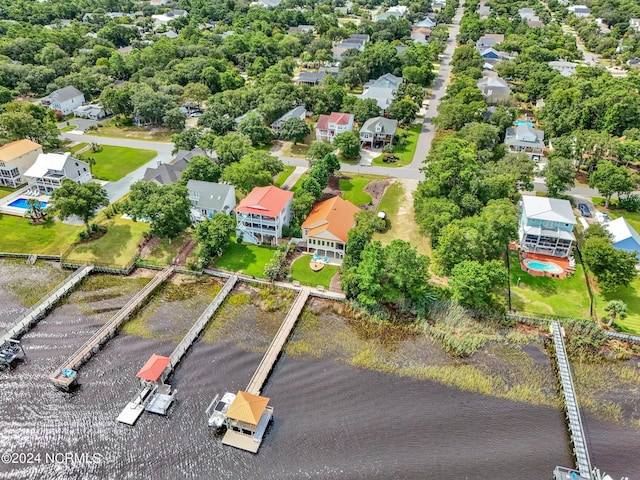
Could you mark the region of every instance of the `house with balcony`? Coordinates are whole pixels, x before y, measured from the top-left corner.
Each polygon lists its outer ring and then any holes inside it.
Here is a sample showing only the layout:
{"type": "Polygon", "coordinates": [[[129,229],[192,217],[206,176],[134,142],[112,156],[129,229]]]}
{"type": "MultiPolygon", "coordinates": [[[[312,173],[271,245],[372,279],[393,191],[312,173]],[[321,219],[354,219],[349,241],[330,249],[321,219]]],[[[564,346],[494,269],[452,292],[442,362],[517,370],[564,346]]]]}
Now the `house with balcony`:
{"type": "Polygon", "coordinates": [[[30,186],[38,188],[42,193],[49,194],[55,189],[60,187],[65,179],[69,179],[79,183],[86,183],[90,181],[92,177],[88,163],[71,157],[69,151],[62,154],[50,153],[46,153],[39,154],[33,165],[25,172],[24,176],[27,180],[30,186]]]}
{"type": "Polygon", "coordinates": [[[246,242],[256,244],[265,244],[276,245],[282,237],[282,226],[289,226],[292,217],[291,208],[294,193],[272,186],[254,188],[240,203],[235,209],[237,222],[236,229],[236,236],[246,242]]]}
{"type": "Polygon", "coordinates": [[[42,146],[28,139],[23,139],[6,144],[0,148],[0,185],[15,188],[26,182],[24,175],[27,170],[34,164],[39,155],[43,153],[42,146]]]}
{"type": "Polygon", "coordinates": [[[388,144],[393,142],[396,133],[398,121],[382,117],[374,117],[365,121],[359,132],[361,144],[363,146],[369,145],[378,148],[378,146],[388,144]]]}
{"type": "Polygon", "coordinates": [[[570,256],[572,248],[576,240],[573,232],[576,222],[570,202],[566,200],[543,197],[529,196],[523,196],[521,203],[521,213],[519,227],[519,234],[520,248],[525,254],[529,252],[539,254],[565,258],[570,256]]]}
{"type": "Polygon", "coordinates": [[[534,129],[532,125],[528,122],[521,122],[521,123],[506,130],[504,143],[506,144],[508,153],[524,153],[537,162],[541,161],[544,156],[544,151],[545,147],[544,140],[544,131],[534,129]]]}
{"type": "Polygon", "coordinates": [[[355,226],[355,215],[360,211],[358,207],[340,197],[336,196],[315,205],[302,225],[302,238],[308,252],[331,258],[340,262],[344,255],[349,230],[355,226]]]}
{"type": "Polygon", "coordinates": [[[77,108],[81,106],[86,101],[83,93],[75,87],[70,85],[60,89],[56,90],[46,97],[41,99],[41,104],[44,106],[60,112],[64,115],[69,115],[77,108]]]}
{"type": "Polygon", "coordinates": [[[194,222],[200,222],[216,214],[221,213],[232,215],[236,205],[235,188],[231,185],[190,179],[187,183],[188,198],[191,204],[191,217],[194,222]]]}
{"type": "Polygon", "coordinates": [[[321,141],[327,141],[332,144],[334,137],[345,132],[353,130],[354,120],[354,114],[333,112],[329,115],[320,115],[316,125],[316,140],[321,141]]]}

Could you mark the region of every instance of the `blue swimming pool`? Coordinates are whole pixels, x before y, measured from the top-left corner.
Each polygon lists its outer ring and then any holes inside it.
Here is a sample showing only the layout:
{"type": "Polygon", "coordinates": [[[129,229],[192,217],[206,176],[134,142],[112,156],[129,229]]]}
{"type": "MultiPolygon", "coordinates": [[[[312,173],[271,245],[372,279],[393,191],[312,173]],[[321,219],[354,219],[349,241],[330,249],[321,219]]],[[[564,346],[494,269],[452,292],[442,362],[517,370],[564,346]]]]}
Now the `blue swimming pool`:
{"type": "Polygon", "coordinates": [[[546,262],[534,260],[524,260],[524,264],[529,268],[533,270],[542,271],[548,272],[554,274],[559,274],[563,272],[563,268],[556,264],[552,262],[546,262]]]}
{"type": "Polygon", "coordinates": [[[514,122],[516,126],[525,125],[527,125],[533,127],[534,125],[533,123],[528,121],[524,121],[520,120],[521,121],[516,121],[514,122]]]}
{"type": "MultiPolygon", "coordinates": [[[[9,207],[12,207],[24,209],[29,209],[29,207],[27,204],[27,199],[25,198],[19,198],[8,204],[9,207]]],[[[41,208],[45,208],[47,206],[47,202],[40,201],[40,205],[41,203],[41,208]]]]}

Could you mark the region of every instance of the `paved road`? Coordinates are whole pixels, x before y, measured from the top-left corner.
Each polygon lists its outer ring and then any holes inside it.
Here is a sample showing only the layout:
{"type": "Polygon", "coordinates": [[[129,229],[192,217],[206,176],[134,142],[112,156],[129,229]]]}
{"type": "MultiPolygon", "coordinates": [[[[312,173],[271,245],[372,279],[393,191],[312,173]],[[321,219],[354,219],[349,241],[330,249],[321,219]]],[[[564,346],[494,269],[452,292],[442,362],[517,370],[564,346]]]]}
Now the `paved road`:
{"type": "MultiPolygon", "coordinates": [[[[445,94],[448,81],[451,69],[450,64],[456,45],[456,39],[460,29],[460,23],[463,12],[463,7],[459,7],[452,21],[452,25],[443,55],[441,56],[440,69],[434,83],[433,92],[423,122],[422,130],[419,138],[412,163],[407,167],[416,170],[422,167],[422,163],[429,152],[436,132],[435,126],[431,123],[433,118],[437,115],[437,110],[441,99],[445,94]]],[[[421,178],[421,173],[420,176],[411,178],[421,178]]]]}

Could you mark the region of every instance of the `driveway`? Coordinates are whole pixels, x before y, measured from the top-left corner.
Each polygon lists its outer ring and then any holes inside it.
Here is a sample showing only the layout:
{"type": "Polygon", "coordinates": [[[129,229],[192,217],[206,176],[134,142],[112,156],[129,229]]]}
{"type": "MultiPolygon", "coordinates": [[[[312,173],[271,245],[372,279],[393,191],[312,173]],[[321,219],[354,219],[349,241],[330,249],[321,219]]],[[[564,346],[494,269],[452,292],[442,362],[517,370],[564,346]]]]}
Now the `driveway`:
{"type": "Polygon", "coordinates": [[[58,124],[58,129],[64,128],[68,124],[76,126],[75,131],[85,131],[91,126],[99,124],[103,120],[94,120],[77,118],[66,122],[62,122],[58,124]]]}
{"type": "MultiPolygon", "coordinates": [[[[456,45],[456,38],[460,29],[460,23],[464,8],[459,6],[452,21],[452,25],[443,55],[441,55],[440,65],[440,69],[437,76],[434,81],[432,92],[432,96],[428,103],[423,121],[422,130],[419,137],[412,163],[404,168],[417,170],[423,166],[422,163],[429,153],[436,131],[436,127],[432,123],[432,119],[437,115],[437,111],[441,98],[446,94],[446,88],[451,70],[450,64],[456,45]]],[[[422,174],[418,170],[418,176],[412,178],[422,178],[422,174]]]]}

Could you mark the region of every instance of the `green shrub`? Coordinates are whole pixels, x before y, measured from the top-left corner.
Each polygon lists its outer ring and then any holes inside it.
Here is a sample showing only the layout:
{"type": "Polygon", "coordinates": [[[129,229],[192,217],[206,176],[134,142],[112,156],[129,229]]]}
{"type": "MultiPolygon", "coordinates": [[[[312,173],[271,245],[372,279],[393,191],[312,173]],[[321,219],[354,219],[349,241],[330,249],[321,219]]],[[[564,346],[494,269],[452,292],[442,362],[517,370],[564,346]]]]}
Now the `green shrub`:
{"type": "Polygon", "coordinates": [[[630,212],[636,212],[640,210],[640,195],[633,193],[629,193],[620,199],[620,206],[630,212]]]}

